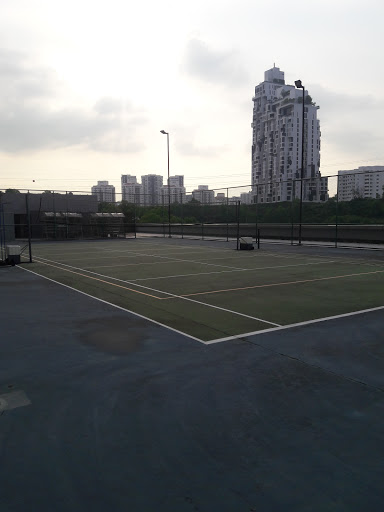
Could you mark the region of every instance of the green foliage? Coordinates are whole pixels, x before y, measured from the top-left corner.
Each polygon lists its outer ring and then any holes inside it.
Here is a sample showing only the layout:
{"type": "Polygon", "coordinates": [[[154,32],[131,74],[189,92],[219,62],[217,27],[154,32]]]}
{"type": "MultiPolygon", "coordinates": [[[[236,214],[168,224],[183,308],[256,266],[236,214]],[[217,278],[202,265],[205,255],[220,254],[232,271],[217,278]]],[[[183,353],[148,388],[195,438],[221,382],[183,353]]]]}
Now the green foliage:
{"type": "MultiPolygon", "coordinates": [[[[171,223],[195,224],[200,222],[207,223],[236,223],[239,215],[240,222],[247,223],[285,223],[298,222],[299,218],[300,202],[298,198],[293,201],[281,202],[277,203],[240,205],[240,211],[236,204],[222,204],[204,205],[195,200],[185,204],[171,204],[171,223]]],[[[337,203],[337,196],[320,203],[308,202],[303,202],[302,219],[303,223],[335,223],[337,218],[338,223],[369,224],[384,224],[384,198],[373,199],[369,198],[356,198],[350,201],[341,202],[337,203]]],[[[146,223],[168,223],[168,206],[136,206],[123,200],[120,204],[104,203],[99,203],[99,212],[113,213],[121,211],[129,222],[146,223]]]]}
{"type": "Polygon", "coordinates": [[[5,190],[5,193],[20,194],[20,191],[16,189],[10,188],[9,188],[5,190]]]}
{"type": "Polygon", "coordinates": [[[104,202],[100,202],[99,204],[98,202],[98,212],[101,213],[118,213],[122,211],[120,205],[115,203],[104,202]]]}

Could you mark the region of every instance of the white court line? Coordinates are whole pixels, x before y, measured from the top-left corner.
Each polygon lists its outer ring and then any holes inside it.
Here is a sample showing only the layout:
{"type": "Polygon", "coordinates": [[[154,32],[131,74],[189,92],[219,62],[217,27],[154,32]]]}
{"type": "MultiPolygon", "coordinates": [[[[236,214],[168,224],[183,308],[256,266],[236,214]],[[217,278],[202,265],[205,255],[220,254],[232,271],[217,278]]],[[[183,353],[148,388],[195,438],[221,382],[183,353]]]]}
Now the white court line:
{"type": "Polygon", "coordinates": [[[175,275],[154,277],[142,278],[134,279],[130,281],[132,282],[162,279],[167,279],[185,277],[206,275],[226,273],[243,272],[250,272],[263,270],[270,269],[284,268],[304,266],[315,265],[324,265],[327,263],[333,263],[333,261],[322,262],[306,263],[299,264],[285,265],[278,266],[264,267],[249,268],[228,270],[208,272],[202,272],[196,273],[175,275]]]}
{"type": "Polygon", "coordinates": [[[150,322],[163,327],[170,330],[187,337],[204,344],[206,343],[200,339],[166,325],[140,314],[130,310],[104,300],[86,293],[82,291],[60,282],[37,273],[31,270],[27,269],[23,267],[17,267],[23,270],[31,273],[39,277],[55,283],[59,285],[67,288],[76,292],[84,295],[90,298],[101,302],[113,307],[132,314],[138,317],[149,321],[150,322]]]}
{"type": "Polygon", "coordinates": [[[378,307],[356,311],[328,317],[291,324],[283,326],[245,333],[233,336],[212,340],[206,341],[205,344],[213,344],[240,338],[250,336],[290,329],[296,327],[304,326],[317,323],[328,321],[345,317],[353,316],[376,311],[383,310],[384,306],[380,306],[378,307]]]}
{"type": "MultiPolygon", "coordinates": [[[[248,315],[235,311],[206,303],[187,297],[185,297],[159,290],[149,287],[131,282],[132,281],[124,280],[120,279],[90,271],[77,267],[65,264],[43,258],[47,261],[53,263],[85,272],[109,279],[121,282],[128,284],[154,292],[163,294],[173,298],[184,300],[198,304],[206,307],[223,311],[233,314],[237,316],[240,316],[254,320],[264,323],[276,326],[281,326],[279,324],[255,317],[248,315]]],[[[44,264],[46,262],[40,262],[44,264]]]]}
{"type": "Polygon", "coordinates": [[[173,328],[152,319],[139,314],[135,312],[104,300],[88,294],[82,291],[27,269],[23,267],[16,267],[18,268],[31,273],[39,277],[55,283],[59,285],[86,296],[94,300],[99,301],[108,305],[149,321],[150,322],[192,339],[205,345],[209,345],[237,339],[245,337],[291,329],[295,327],[299,327],[346,317],[353,316],[376,311],[383,310],[384,306],[377,307],[328,317],[291,324],[283,326],[279,326],[262,330],[243,333],[228,337],[205,341],[173,328]]]}
{"type": "MultiPolygon", "coordinates": [[[[186,263],[195,263],[203,265],[218,267],[222,268],[226,268],[240,270],[244,270],[240,268],[227,265],[222,265],[218,264],[208,263],[192,260],[186,260],[179,258],[175,258],[163,256],[154,255],[150,255],[143,253],[135,253],[135,256],[141,256],[158,258],[167,260],[171,263],[175,261],[186,263]]],[[[76,261],[79,260],[83,261],[83,259],[79,258],[73,258],[72,261],[76,261]]],[[[40,256],[36,256],[42,259],[46,259],[40,256]]],[[[103,257],[104,259],[109,257],[103,257]]],[[[48,259],[47,259],[47,261],[52,261],[48,259]]],[[[62,263],[60,264],[64,265],[66,264],[62,263]]],[[[89,259],[87,260],[91,259],[93,258],[87,258],[89,259]]],[[[54,262],[57,263],[61,263],[59,262],[54,262]]],[[[119,258],[118,255],[117,258],[119,258]]]]}

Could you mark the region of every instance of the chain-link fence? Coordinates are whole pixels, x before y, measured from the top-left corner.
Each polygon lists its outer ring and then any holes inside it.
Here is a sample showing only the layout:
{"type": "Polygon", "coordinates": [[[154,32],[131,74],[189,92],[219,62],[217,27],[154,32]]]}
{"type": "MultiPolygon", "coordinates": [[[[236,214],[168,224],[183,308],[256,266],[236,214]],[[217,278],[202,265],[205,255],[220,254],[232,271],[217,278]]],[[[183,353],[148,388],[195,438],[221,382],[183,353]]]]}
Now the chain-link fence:
{"type": "Polygon", "coordinates": [[[18,241],[27,254],[29,241],[122,238],[150,236],[230,240],[245,236],[256,239],[259,231],[262,240],[279,241],[292,244],[325,243],[334,245],[347,244],[384,244],[384,201],[383,196],[384,172],[366,173],[320,178],[293,179],[248,186],[230,187],[212,190],[202,189],[199,196],[183,192],[176,197],[158,195],[154,192],[150,194],[137,194],[130,200],[123,200],[121,194],[103,201],[96,195],[83,192],[67,192],[11,189],[0,191],[0,259],[4,259],[7,244],[18,241]]]}

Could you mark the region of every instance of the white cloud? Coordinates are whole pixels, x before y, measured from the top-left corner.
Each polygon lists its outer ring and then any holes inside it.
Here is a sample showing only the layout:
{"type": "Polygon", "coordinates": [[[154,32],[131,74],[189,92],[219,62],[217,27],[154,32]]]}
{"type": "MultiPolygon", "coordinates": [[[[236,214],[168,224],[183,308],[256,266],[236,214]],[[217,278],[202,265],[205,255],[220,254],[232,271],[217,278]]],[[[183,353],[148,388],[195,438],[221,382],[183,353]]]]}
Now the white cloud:
{"type": "Polygon", "coordinates": [[[136,129],[147,122],[145,114],[132,106],[130,102],[116,98],[102,98],[92,107],[76,107],[71,104],[71,93],[59,79],[55,71],[48,68],[34,66],[24,54],[2,50],[0,54],[0,74],[3,78],[0,82],[0,150],[7,152],[18,152],[40,150],[44,148],[60,148],[78,145],[82,145],[98,151],[135,152],[142,150],[144,145],[135,138],[136,129]]]}
{"type": "Polygon", "coordinates": [[[194,38],[189,40],[186,46],[183,61],[182,70],[190,76],[209,83],[213,83],[228,86],[235,86],[243,84],[246,80],[248,75],[241,62],[240,52],[233,50],[228,51],[216,50],[209,47],[207,43],[198,39],[194,38]]]}

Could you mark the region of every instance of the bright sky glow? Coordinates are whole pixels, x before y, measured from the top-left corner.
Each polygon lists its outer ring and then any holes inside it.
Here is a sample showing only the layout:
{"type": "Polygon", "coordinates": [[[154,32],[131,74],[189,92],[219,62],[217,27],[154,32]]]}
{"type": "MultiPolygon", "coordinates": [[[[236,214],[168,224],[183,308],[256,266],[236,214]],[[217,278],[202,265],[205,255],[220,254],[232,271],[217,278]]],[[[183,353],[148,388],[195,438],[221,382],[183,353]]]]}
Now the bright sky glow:
{"type": "Polygon", "coordinates": [[[261,0],[196,0],[192,2],[182,0],[102,1],[15,0],[0,3],[0,188],[25,188],[88,191],[99,180],[109,180],[120,192],[120,175],[126,173],[140,176],[149,173],[166,175],[166,138],[159,133],[162,128],[170,133],[170,174],[184,174],[188,191],[203,183],[213,188],[251,184],[251,142],[252,98],[255,85],[263,81],[264,71],[276,64],[285,74],[286,84],[301,79],[320,109],[318,113],[322,134],[321,175],[336,174],[339,169],[352,169],[362,165],[384,165],[384,93],[382,87],[384,73],[381,65],[383,4],[379,1],[330,0],[285,2],[261,0]]]}

